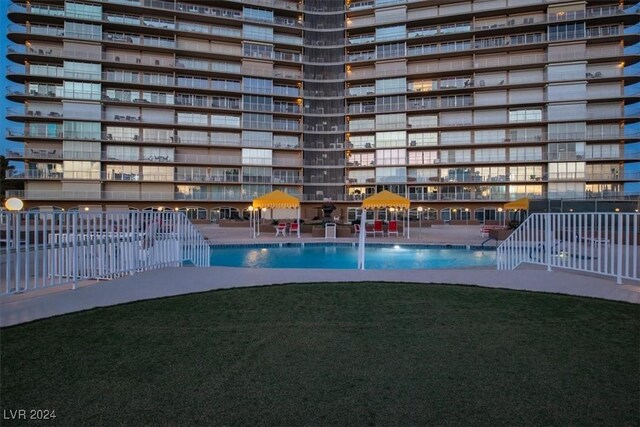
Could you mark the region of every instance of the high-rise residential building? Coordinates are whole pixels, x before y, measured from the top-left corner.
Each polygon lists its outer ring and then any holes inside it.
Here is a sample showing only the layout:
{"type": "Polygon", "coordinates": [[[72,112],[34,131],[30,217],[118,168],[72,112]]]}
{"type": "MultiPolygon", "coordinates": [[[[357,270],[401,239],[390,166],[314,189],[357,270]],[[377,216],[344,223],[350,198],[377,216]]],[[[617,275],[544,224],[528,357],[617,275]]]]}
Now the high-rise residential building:
{"type": "Polygon", "coordinates": [[[7,158],[24,162],[8,178],[25,179],[25,190],[17,193],[29,207],[52,206],[67,208],[84,206],[187,209],[191,217],[209,220],[243,214],[253,198],[279,188],[303,200],[303,217],[312,218],[325,198],[331,198],[345,218],[352,218],[361,199],[384,189],[409,197],[430,219],[493,218],[505,202],[520,198],[607,198],[629,196],[632,192],[624,186],[638,181],[638,174],[624,168],[640,159],[640,153],[629,149],[640,137],[629,125],[639,119],[624,108],[638,100],[637,93],[625,93],[625,87],[638,82],[638,74],[627,71],[639,60],[636,2],[612,1],[494,0],[218,0],[214,1],[118,0],[15,0],[9,9],[8,58],[16,64],[9,66],[7,98],[22,105],[8,109],[8,118],[16,124],[7,130],[7,139],[24,143],[7,158]]]}

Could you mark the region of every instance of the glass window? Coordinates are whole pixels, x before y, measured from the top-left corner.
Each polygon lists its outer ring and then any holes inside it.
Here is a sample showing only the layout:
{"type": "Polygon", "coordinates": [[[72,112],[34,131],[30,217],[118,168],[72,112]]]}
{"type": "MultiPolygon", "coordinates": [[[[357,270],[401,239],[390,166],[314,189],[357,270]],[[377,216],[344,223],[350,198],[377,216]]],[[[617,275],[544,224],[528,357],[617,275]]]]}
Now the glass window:
{"type": "Polygon", "coordinates": [[[400,57],[405,56],[406,49],[406,45],[405,41],[400,43],[393,43],[377,45],[376,48],[377,55],[377,59],[400,57]]]}
{"type": "Polygon", "coordinates": [[[569,23],[554,25],[549,25],[549,41],[566,40],[581,38],[585,38],[585,29],[586,25],[585,22],[577,22],[575,23],[569,23]]]}
{"type": "Polygon", "coordinates": [[[248,131],[242,131],[242,145],[252,147],[272,147],[273,134],[270,132],[248,131]]]}
{"type": "Polygon", "coordinates": [[[100,123],[94,122],[90,122],[66,121],[63,122],[64,136],[65,138],[74,139],[101,139],[101,127],[100,123]]]}
{"type": "Polygon", "coordinates": [[[246,165],[248,164],[253,165],[272,165],[272,150],[259,149],[247,148],[242,148],[242,163],[246,165]]]}
{"type": "Polygon", "coordinates": [[[174,181],[174,167],[162,166],[144,165],[146,166],[142,166],[142,173],[143,181],[174,181]]]}
{"type": "Polygon", "coordinates": [[[64,179],[85,179],[100,180],[100,162],[82,161],[65,161],[63,163],[63,175],[64,179]]]}
{"type": "Polygon", "coordinates": [[[271,59],[273,56],[274,47],[271,45],[252,43],[245,42],[243,45],[243,55],[247,57],[261,58],[266,59],[271,59]]]}
{"type": "Polygon", "coordinates": [[[389,149],[385,150],[376,150],[376,165],[403,165],[407,163],[406,153],[406,149],[389,149]]]}
{"type": "Polygon", "coordinates": [[[64,61],[64,73],[65,77],[77,79],[100,80],[101,78],[101,64],[86,63],[70,61],[64,61]]]}
{"type": "Polygon", "coordinates": [[[211,122],[211,126],[237,127],[240,127],[240,116],[225,115],[217,114],[212,114],[210,118],[211,122]]]}
{"type": "Polygon", "coordinates": [[[270,112],[273,110],[273,101],[272,97],[265,96],[251,95],[244,95],[243,100],[243,109],[246,110],[267,111],[270,112]]]}
{"type": "Polygon", "coordinates": [[[243,77],[243,89],[245,92],[256,93],[260,93],[271,94],[273,91],[273,81],[269,79],[265,79],[248,77],[243,77]]]}
{"type": "Polygon", "coordinates": [[[273,41],[273,28],[246,24],[243,24],[243,34],[244,38],[253,40],[268,41],[273,41]]]}
{"type": "Polygon", "coordinates": [[[65,1],[65,15],[68,17],[74,17],[86,19],[102,20],[102,7],[98,5],[65,1]]]}
{"type": "Polygon", "coordinates": [[[408,135],[409,145],[410,147],[421,146],[433,146],[438,145],[438,132],[425,132],[423,133],[412,133],[408,135]]]}
{"type": "Polygon", "coordinates": [[[99,83],[76,82],[70,81],[64,81],[64,96],[71,98],[78,99],[101,100],[101,84],[99,83]]]}
{"type": "Polygon", "coordinates": [[[406,25],[395,25],[393,26],[383,27],[377,28],[375,33],[376,41],[381,41],[397,39],[406,38],[406,25]]]}
{"type": "Polygon", "coordinates": [[[439,157],[437,151],[409,151],[408,156],[408,160],[410,165],[419,165],[434,164],[439,163],[439,157]]]}
{"type": "Polygon", "coordinates": [[[380,167],[376,169],[376,182],[406,182],[407,178],[406,167],[380,167]]]}
{"type": "MultiPolygon", "coordinates": [[[[77,22],[66,21],[64,28],[64,36],[67,37],[95,40],[102,40],[102,25],[89,24],[77,22]]],[[[97,19],[101,19],[100,15],[97,19]]]]}
{"type": "Polygon", "coordinates": [[[534,109],[527,109],[509,110],[509,122],[512,123],[521,122],[525,122],[542,121],[542,108],[536,108],[534,109]]]}
{"type": "Polygon", "coordinates": [[[251,129],[271,129],[273,121],[273,116],[268,114],[248,113],[244,113],[242,117],[243,117],[243,127],[251,129]]]}
{"type": "Polygon", "coordinates": [[[406,91],[406,77],[402,77],[402,78],[382,79],[376,81],[375,90],[377,94],[393,93],[406,91]]]}
{"type": "Polygon", "coordinates": [[[187,112],[177,112],[177,118],[178,124],[186,124],[207,125],[208,123],[208,116],[207,114],[187,112]]]}
{"type": "Polygon", "coordinates": [[[406,131],[395,131],[391,132],[377,132],[375,140],[375,146],[379,148],[394,147],[406,147],[406,143],[407,139],[406,131]]]}
{"type": "Polygon", "coordinates": [[[268,10],[245,6],[243,9],[243,18],[245,19],[259,21],[270,22],[274,22],[274,12],[269,10],[268,10]]]}

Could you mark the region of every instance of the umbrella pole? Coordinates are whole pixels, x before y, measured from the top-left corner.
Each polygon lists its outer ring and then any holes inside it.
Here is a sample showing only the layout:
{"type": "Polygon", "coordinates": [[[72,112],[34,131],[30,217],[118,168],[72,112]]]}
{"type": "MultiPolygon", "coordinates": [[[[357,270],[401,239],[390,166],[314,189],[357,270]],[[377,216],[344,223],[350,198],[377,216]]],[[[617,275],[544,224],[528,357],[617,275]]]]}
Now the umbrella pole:
{"type": "Polygon", "coordinates": [[[365,227],[366,219],[366,210],[362,209],[361,213],[360,226],[359,238],[358,253],[358,270],[365,270],[365,245],[366,231],[365,227]]]}

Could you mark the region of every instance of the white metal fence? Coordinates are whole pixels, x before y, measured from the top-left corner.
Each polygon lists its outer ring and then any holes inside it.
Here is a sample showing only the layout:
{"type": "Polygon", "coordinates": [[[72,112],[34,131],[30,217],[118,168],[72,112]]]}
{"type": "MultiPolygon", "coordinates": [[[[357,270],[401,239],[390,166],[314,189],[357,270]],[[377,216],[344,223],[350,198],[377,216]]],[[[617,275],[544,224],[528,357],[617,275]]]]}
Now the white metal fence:
{"type": "Polygon", "coordinates": [[[497,249],[497,264],[499,270],[512,270],[522,263],[529,263],[546,265],[549,271],[554,267],[570,269],[616,277],[617,283],[621,283],[623,279],[639,280],[638,267],[639,213],[542,213],[530,215],[497,249]]]}
{"type": "Polygon", "coordinates": [[[209,244],[183,213],[175,212],[149,212],[127,211],[118,212],[0,212],[0,295],[71,283],[76,287],[79,280],[88,279],[109,279],[157,268],[187,264],[209,266],[209,244]]]}

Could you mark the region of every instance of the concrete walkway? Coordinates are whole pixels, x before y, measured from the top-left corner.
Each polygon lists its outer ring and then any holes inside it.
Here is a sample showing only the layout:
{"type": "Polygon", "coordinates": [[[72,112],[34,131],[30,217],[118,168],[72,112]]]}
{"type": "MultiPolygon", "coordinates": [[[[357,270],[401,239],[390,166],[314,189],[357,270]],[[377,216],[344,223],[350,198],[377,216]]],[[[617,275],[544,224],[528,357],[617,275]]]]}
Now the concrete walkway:
{"type": "MultiPolygon", "coordinates": [[[[141,300],[228,288],[293,283],[378,281],[382,282],[439,283],[468,285],[584,296],[636,303],[640,303],[640,283],[634,282],[616,286],[614,278],[598,277],[561,271],[548,272],[539,266],[524,266],[516,271],[499,271],[492,269],[422,270],[368,270],[288,269],[253,269],[224,267],[202,268],[188,267],[159,269],[111,281],[86,281],[75,291],[68,286],[39,290],[0,298],[0,326],[8,326],[67,313],[141,300]]],[[[478,244],[485,239],[479,236],[479,226],[442,226],[423,229],[423,238],[411,238],[410,243],[478,244]]],[[[265,236],[255,240],[248,238],[248,229],[225,229],[214,226],[203,226],[202,231],[214,243],[297,241],[298,238],[265,236]]],[[[408,242],[402,238],[378,238],[368,241],[408,242]]],[[[304,238],[303,241],[315,241],[319,239],[304,238]]]]}

